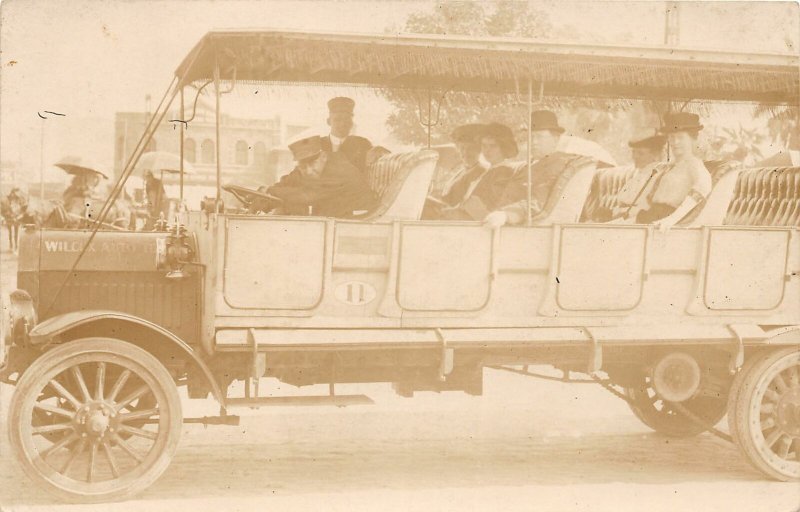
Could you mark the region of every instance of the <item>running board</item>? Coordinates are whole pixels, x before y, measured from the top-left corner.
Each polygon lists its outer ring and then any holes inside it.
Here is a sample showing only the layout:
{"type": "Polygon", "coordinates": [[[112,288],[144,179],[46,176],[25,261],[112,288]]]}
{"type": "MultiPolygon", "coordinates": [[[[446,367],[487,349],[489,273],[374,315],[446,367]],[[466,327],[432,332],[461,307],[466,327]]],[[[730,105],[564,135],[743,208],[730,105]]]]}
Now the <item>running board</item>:
{"type": "Polygon", "coordinates": [[[253,407],[253,408],[265,406],[310,406],[331,405],[339,407],[354,405],[374,404],[374,401],[366,395],[361,394],[359,395],[333,395],[311,396],[288,396],[272,397],[250,398],[230,398],[226,400],[225,407],[253,407]]]}
{"type": "Polygon", "coordinates": [[[240,417],[232,415],[223,415],[219,416],[214,416],[210,417],[206,416],[199,418],[184,418],[182,423],[189,424],[201,424],[205,426],[212,425],[219,425],[238,426],[240,423],[240,417]]]}

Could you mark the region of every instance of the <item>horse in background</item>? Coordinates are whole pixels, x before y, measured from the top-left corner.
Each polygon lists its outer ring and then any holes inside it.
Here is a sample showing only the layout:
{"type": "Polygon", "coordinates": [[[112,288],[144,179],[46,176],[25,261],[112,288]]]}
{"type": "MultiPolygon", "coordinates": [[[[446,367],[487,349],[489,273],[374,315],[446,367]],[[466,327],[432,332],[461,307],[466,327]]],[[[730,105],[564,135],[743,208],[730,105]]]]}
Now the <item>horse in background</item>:
{"type": "Polygon", "coordinates": [[[18,187],[14,187],[7,196],[0,197],[0,213],[8,230],[8,236],[10,249],[15,253],[18,249],[19,227],[24,224],[35,223],[35,220],[29,208],[29,202],[27,196],[18,187]]]}

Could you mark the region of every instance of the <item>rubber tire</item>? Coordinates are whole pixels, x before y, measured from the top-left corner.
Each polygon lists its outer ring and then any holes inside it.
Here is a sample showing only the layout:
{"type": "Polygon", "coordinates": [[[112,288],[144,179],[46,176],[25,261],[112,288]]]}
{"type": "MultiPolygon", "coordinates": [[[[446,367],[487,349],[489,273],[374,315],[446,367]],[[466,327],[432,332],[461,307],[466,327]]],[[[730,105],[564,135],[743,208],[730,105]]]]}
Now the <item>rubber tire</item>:
{"type": "Polygon", "coordinates": [[[749,417],[752,402],[755,393],[760,385],[762,380],[773,365],[777,364],[784,358],[800,358],[800,347],[790,347],[761,354],[755,358],[753,365],[743,377],[736,400],[734,418],[737,444],[747,460],[757,469],[764,474],[773,479],[781,481],[800,481],[800,471],[795,475],[788,475],[777,470],[764,459],[759,452],[753,437],[754,432],[749,417]]]}
{"type": "Polygon", "coordinates": [[[182,428],[182,418],[181,403],[174,380],[162,364],[151,354],[132,344],[121,340],[104,338],[86,338],[66,343],[47,352],[32,363],[20,378],[11,400],[8,418],[8,431],[12,450],[23,471],[36,483],[49,493],[65,501],[84,503],[93,503],[125,500],[139,493],[154,483],[168,467],[177,448],[182,428]],[[57,486],[40,473],[28,458],[24,449],[21,435],[22,413],[23,405],[31,393],[38,393],[39,389],[32,389],[47,372],[67,359],[87,353],[104,353],[127,358],[146,370],[161,389],[166,402],[160,405],[161,414],[167,409],[167,437],[164,447],[143,474],[111,492],[91,494],[79,494],[57,486]]]}
{"type": "Polygon", "coordinates": [[[727,408],[727,421],[729,433],[734,443],[738,445],[738,435],[737,420],[736,405],[741,388],[744,381],[749,372],[761,356],[761,352],[752,354],[746,358],[744,363],[737,373],[734,377],[729,393],[727,408]]]}

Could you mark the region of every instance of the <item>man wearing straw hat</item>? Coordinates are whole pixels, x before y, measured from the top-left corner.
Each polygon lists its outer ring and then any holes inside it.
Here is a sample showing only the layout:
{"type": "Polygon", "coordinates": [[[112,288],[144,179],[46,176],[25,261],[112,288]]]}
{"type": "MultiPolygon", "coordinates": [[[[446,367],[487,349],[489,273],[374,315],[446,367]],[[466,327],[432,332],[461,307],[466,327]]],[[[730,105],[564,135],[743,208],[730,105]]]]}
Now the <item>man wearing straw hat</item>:
{"type": "Polygon", "coordinates": [[[321,139],[322,149],[329,153],[342,153],[359,171],[364,171],[366,164],[366,154],[373,147],[368,139],[352,134],[355,102],[349,97],[335,97],[328,101],[329,116],[326,123],[330,126],[330,134],[321,139]]]}

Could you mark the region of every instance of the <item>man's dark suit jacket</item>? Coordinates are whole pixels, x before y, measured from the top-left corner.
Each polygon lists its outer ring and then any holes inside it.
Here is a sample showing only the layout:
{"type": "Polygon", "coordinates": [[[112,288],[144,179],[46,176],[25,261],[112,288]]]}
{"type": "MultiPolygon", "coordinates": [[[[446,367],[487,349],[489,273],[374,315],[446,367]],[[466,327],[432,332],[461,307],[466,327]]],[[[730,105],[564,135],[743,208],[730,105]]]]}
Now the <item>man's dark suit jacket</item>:
{"type": "Polygon", "coordinates": [[[329,154],[327,163],[319,177],[305,177],[297,167],[266,191],[271,195],[279,198],[283,201],[279,206],[285,215],[308,215],[311,206],[311,215],[344,218],[352,216],[353,211],[363,210],[368,211],[377,207],[377,198],[369,186],[363,173],[350,163],[344,154],[338,152],[329,154]]]}
{"type": "MultiPolygon", "coordinates": [[[[355,135],[351,135],[346,137],[340,145],[336,153],[341,153],[360,171],[364,172],[366,165],[366,154],[373,147],[368,139],[355,135]]],[[[330,137],[322,137],[322,149],[331,153],[333,153],[330,137]]]]}

